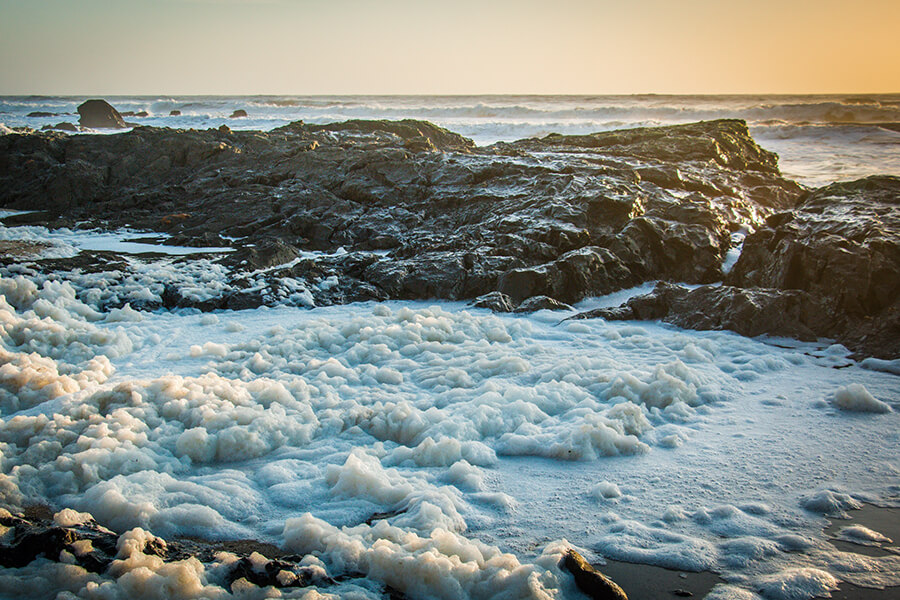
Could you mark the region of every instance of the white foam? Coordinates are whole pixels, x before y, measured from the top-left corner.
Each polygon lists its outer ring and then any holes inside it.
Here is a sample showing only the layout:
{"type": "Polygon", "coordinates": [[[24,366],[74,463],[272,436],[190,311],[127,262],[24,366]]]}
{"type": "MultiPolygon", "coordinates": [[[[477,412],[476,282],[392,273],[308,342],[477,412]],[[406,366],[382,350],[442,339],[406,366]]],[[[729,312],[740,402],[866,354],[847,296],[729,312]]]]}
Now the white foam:
{"type": "MultiPolygon", "coordinates": [[[[166,537],[185,535],[270,541],[318,557],[329,574],[362,571],[375,587],[387,583],[413,595],[562,597],[573,581],[557,567],[562,536],[614,558],[642,561],[683,570],[709,569],[727,574],[732,598],[753,593],[760,572],[792,589],[812,589],[818,579],[793,572],[811,567],[862,585],[900,580],[900,563],[868,557],[849,560],[825,541],[818,513],[842,513],[869,499],[886,500],[896,479],[896,412],[875,418],[810,408],[810,401],[863,382],[872,396],[891,398],[896,377],[858,368],[830,369],[824,355],[844,359],[843,349],[808,346],[780,349],[724,332],[685,332],[663,325],[586,321],[574,332],[528,316],[469,312],[460,304],[388,303],[301,310],[285,307],[204,315],[190,312],[153,314],[124,308],[104,313],[85,299],[104,279],[73,276],[68,282],[0,278],[2,343],[0,500],[14,506],[37,502],[88,513],[101,524],[124,533],[136,527],[166,537]]],[[[191,273],[199,298],[218,292],[215,265],[201,262],[191,273]]],[[[93,576],[47,569],[47,589],[81,589],[93,576]]],[[[188,583],[218,587],[218,566],[180,565],[188,583]]],[[[152,561],[143,581],[166,585],[171,568],[152,561]]],[[[137,576],[124,566],[102,582],[112,590],[137,576]]],[[[158,265],[145,271],[147,278],[184,275],[158,265]]],[[[103,293],[121,293],[118,282],[103,293]]],[[[27,569],[9,577],[33,576],[27,569]]]]}
{"type": "Polygon", "coordinates": [[[854,383],[847,386],[841,387],[834,393],[832,404],[843,410],[858,412],[886,413],[891,412],[891,408],[888,404],[877,399],[869,392],[863,384],[859,383],[854,383]]]}

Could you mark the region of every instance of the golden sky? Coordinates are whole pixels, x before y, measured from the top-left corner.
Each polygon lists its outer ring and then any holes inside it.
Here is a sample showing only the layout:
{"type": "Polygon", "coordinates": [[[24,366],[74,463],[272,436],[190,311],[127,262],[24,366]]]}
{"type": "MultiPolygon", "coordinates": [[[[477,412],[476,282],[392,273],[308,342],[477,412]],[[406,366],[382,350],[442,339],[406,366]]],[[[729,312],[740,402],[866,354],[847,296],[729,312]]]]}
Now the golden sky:
{"type": "Polygon", "coordinates": [[[899,0],[734,0],[639,0],[612,2],[601,0],[223,0],[0,0],[0,94],[401,94],[834,93],[900,93],[899,0]]]}

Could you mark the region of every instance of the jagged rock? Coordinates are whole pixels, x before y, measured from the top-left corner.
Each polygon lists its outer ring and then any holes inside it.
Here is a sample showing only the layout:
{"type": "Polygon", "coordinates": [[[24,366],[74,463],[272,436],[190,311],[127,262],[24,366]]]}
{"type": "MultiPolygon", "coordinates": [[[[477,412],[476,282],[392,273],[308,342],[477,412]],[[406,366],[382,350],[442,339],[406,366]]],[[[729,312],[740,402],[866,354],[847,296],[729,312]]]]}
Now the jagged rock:
{"type": "Polygon", "coordinates": [[[594,600],[627,600],[627,596],[621,587],[598,571],[591,565],[574,549],[570,548],[566,553],[563,559],[563,565],[573,576],[577,586],[581,591],[594,600]]]}
{"type": "Polygon", "coordinates": [[[241,118],[248,117],[248,113],[243,109],[237,109],[228,117],[231,118],[241,118]]]}
{"type": "Polygon", "coordinates": [[[767,218],[765,225],[745,239],[741,255],[727,279],[728,284],[744,287],[761,287],[804,291],[821,300],[841,326],[837,327],[837,336],[859,351],[889,357],[900,356],[900,178],[891,176],[875,176],[852,182],[834,184],[811,192],[792,212],[779,213],[767,218]]]}
{"type": "MultiPolygon", "coordinates": [[[[0,541],[0,566],[10,568],[24,567],[40,557],[53,562],[72,562],[95,574],[106,576],[116,576],[108,569],[118,555],[119,535],[91,521],[75,525],[58,525],[50,515],[37,516],[13,515],[0,508],[0,525],[9,529],[0,541]]],[[[288,555],[271,546],[250,540],[217,542],[189,539],[167,541],[160,538],[150,538],[140,552],[146,555],[159,557],[166,563],[192,558],[207,563],[214,562],[222,551],[230,552],[238,556],[225,577],[225,583],[229,588],[241,578],[256,586],[281,588],[314,586],[323,587],[334,585],[335,581],[318,569],[301,565],[302,556],[288,555]],[[279,554],[276,558],[268,559],[260,551],[279,554]]]]}
{"type": "Polygon", "coordinates": [[[90,99],[78,106],[77,110],[80,116],[79,122],[83,127],[96,128],[125,128],[126,125],[120,113],[106,101],[101,99],[90,99]]]}
{"type": "Polygon", "coordinates": [[[516,303],[533,296],[549,296],[565,302],[576,302],[589,295],[601,295],[626,287],[636,280],[630,270],[608,249],[597,247],[586,247],[568,252],[552,263],[527,268],[513,269],[502,274],[499,280],[498,289],[509,296],[516,303]]]}
{"type": "Polygon", "coordinates": [[[745,289],[728,286],[708,285],[690,289],[678,285],[659,282],[651,293],[634,297],[618,307],[596,309],[575,315],[572,319],[601,318],[608,320],[662,320],[684,328],[703,330],[731,330],[746,336],[756,336],[764,334],[793,337],[803,340],[814,340],[839,330],[833,316],[822,302],[810,294],[795,290],[745,289]]]}
{"type": "Polygon", "coordinates": [[[568,311],[575,310],[570,305],[560,302],[553,298],[546,296],[534,296],[522,301],[514,311],[518,313],[528,313],[540,310],[564,310],[568,311]]]}
{"type": "MultiPolygon", "coordinates": [[[[0,207],[50,210],[47,225],[62,218],[92,226],[124,226],[168,233],[176,240],[242,238],[235,246],[259,246],[271,238],[296,249],[319,251],[339,284],[326,290],[315,287],[325,273],[295,271],[293,277],[311,276],[309,288],[318,305],[361,297],[409,299],[472,299],[495,290],[508,295],[514,303],[539,294],[571,304],[589,295],[603,294],[654,279],[676,279],[699,284],[720,279],[719,267],[730,245],[731,232],[745,225],[762,226],[765,216],[791,207],[803,190],[778,174],[774,155],[757,148],[741,121],[718,121],[682,126],[576,136],[554,136],[480,148],[464,137],[426,122],[408,121],[355,121],[318,125],[296,122],[269,132],[214,130],[202,131],[140,127],[119,136],[6,135],[0,138],[0,207]]],[[[242,251],[221,260],[235,269],[246,258],[242,251]]],[[[242,270],[275,263],[253,259],[242,270]]],[[[167,299],[177,305],[189,300],[173,292],[167,299]]],[[[224,306],[229,290],[216,303],[224,306]]]]}
{"type": "Polygon", "coordinates": [[[228,260],[231,264],[238,264],[245,270],[253,270],[264,269],[287,264],[299,256],[298,249],[277,239],[267,239],[258,245],[242,247],[231,255],[228,260]]]}
{"type": "Polygon", "coordinates": [[[494,312],[505,313],[514,311],[514,304],[509,296],[498,291],[494,291],[475,298],[470,304],[476,308],[484,308],[489,309],[494,312]]]}
{"type": "Polygon", "coordinates": [[[791,212],[772,215],[762,228],[745,239],[742,253],[727,279],[735,285],[804,290],[835,301],[839,309],[851,315],[873,315],[900,299],[900,177],[876,176],[852,182],[835,184],[816,190],[791,212]]]}

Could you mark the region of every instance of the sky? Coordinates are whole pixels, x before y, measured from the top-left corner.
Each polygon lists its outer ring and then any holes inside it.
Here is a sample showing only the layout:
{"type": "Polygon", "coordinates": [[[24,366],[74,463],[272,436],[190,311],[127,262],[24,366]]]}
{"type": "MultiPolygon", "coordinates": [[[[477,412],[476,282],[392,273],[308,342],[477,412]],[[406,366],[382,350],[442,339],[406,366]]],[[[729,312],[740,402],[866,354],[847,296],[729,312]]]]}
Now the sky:
{"type": "Polygon", "coordinates": [[[609,94],[900,93],[899,1],[895,0],[616,0],[131,0],[0,0],[0,95],[43,94],[76,95],[191,94],[609,94]]]}

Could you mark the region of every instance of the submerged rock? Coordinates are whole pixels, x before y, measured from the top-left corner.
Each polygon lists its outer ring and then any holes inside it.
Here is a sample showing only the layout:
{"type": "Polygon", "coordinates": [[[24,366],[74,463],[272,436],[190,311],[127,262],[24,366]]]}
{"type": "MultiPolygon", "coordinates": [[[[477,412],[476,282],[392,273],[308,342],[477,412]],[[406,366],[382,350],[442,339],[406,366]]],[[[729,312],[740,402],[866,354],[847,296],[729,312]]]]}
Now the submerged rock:
{"type": "Polygon", "coordinates": [[[95,128],[125,128],[126,124],[123,119],[121,114],[107,102],[101,99],[90,99],[78,106],[77,110],[80,116],[79,123],[84,127],[95,128]]]}

